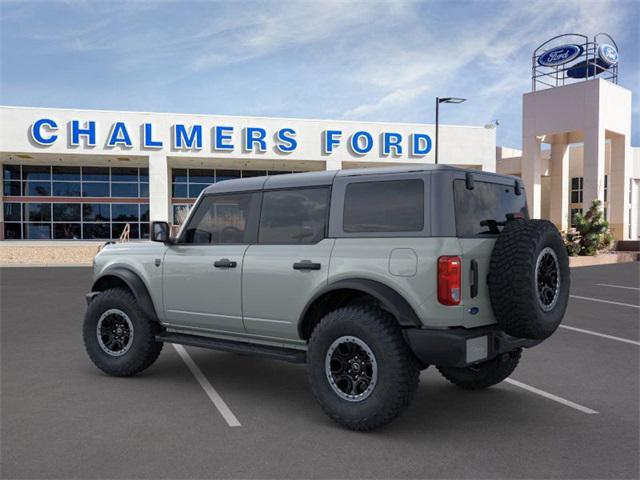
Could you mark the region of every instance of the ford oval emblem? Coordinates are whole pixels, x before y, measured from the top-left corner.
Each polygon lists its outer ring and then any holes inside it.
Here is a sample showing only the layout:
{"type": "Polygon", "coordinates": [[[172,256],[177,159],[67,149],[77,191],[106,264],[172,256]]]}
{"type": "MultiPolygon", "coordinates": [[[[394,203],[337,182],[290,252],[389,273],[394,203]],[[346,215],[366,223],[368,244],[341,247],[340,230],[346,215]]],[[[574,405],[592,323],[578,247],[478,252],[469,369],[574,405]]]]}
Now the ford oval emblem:
{"type": "Polygon", "coordinates": [[[542,66],[552,67],[567,63],[579,57],[584,51],[583,47],[575,44],[567,44],[565,45],[559,46],[552,49],[548,50],[538,57],[538,63],[542,66]]]}
{"type": "Polygon", "coordinates": [[[617,49],[613,46],[609,44],[601,44],[598,49],[598,58],[608,66],[614,66],[618,61],[618,53],[617,49]]]}

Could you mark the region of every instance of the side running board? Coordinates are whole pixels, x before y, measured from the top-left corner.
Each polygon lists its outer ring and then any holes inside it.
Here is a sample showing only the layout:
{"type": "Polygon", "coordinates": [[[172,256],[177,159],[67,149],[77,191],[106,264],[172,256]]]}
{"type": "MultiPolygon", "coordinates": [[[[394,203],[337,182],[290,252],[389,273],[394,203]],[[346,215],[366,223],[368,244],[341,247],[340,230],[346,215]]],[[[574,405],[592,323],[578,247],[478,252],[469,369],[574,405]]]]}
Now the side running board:
{"type": "Polygon", "coordinates": [[[162,342],[180,344],[247,355],[269,358],[273,359],[282,360],[293,363],[306,363],[306,352],[299,350],[281,347],[276,347],[264,345],[260,345],[244,342],[177,333],[168,332],[164,332],[156,336],[156,340],[162,342]]]}

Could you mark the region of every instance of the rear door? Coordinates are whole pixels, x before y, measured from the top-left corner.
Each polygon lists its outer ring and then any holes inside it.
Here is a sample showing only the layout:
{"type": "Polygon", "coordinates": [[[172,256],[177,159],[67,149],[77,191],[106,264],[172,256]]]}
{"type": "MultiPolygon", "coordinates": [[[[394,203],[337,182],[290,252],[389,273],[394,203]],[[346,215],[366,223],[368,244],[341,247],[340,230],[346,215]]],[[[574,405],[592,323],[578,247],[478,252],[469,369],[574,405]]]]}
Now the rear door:
{"type": "Polygon", "coordinates": [[[245,253],[242,279],[243,301],[243,319],[248,333],[258,337],[294,340],[299,340],[297,326],[299,317],[304,307],[314,293],[327,283],[329,261],[334,240],[326,238],[330,191],[329,186],[293,188],[265,191],[263,195],[258,237],[258,243],[250,246],[245,253]]]}
{"type": "Polygon", "coordinates": [[[486,280],[488,275],[491,256],[495,242],[509,213],[528,218],[525,192],[523,188],[516,195],[515,182],[474,173],[473,185],[468,185],[464,178],[455,179],[453,189],[454,194],[456,230],[463,254],[462,286],[462,304],[465,306],[463,324],[468,327],[495,323],[490,301],[488,286],[486,280]]]}

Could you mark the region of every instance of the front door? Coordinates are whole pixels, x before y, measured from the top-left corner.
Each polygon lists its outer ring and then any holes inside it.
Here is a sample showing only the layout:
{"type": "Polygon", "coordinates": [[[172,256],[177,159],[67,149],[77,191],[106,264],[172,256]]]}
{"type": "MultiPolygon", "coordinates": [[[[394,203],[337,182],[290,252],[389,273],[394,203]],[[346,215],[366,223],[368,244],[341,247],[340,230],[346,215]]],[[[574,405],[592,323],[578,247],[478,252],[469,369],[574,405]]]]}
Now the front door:
{"type": "Polygon", "coordinates": [[[326,228],[328,215],[329,193],[328,187],[264,191],[258,241],[246,250],[243,268],[243,317],[248,334],[262,338],[299,340],[297,325],[300,314],[314,293],[327,284],[330,256],[335,240],[326,238],[326,228]]]}
{"type": "Polygon", "coordinates": [[[256,193],[235,193],[205,196],[198,203],[178,241],[168,248],[164,258],[163,280],[164,305],[167,322],[179,328],[231,333],[245,333],[242,317],[242,287],[241,280],[244,255],[249,245],[255,238],[260,195],[256,193]]]}

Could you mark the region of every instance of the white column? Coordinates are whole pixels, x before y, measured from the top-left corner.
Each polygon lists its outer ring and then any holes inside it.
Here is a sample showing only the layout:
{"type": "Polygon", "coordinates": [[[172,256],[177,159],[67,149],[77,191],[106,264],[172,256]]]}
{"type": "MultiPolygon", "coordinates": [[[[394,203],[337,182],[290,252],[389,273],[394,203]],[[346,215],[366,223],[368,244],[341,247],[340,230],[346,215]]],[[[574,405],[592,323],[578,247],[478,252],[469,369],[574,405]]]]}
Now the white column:
{"type": "Polygon", "coordinates": [[[628,135],[616,135],[612,138],[611,147],[610,172],[609,171],[608,188],[609,220],[611,232],[616,240],[623,240],[629,238],[629,207],[630,184],[631,150],[628,135]]]}
{"type": "Polygon", "coordinates": [[[604,199],[605,150],[605,130],[597,126],[584,130],[583,168],[583,211],[586,212],[590,207],[593,200],[598,198],[602,203],[604,199]]]}
{"type": "Polygon", "coordinates": [[[326,161],[325,168],[327,171],[332,170],[338,170],[342,169],[342,160],[338,159],[328,158],[326,161]]]}
{"type": "Polygon", "coordinates": [[[165,154],[158,153],[149,155],[149,186],[150,218],[151,221],[166,221],[171,223],[170,208],[170,185],[171,181],[168,160],[165,154]]]}
{"type": "Polygon", "coordinates": [[[529,210],[531,218],[540,218],[541,214],[541,177],[542,171],[541,150],[541,141],[536,135],[525,135],[523,142],[523,153],[521,167],[522,177],[526,192],[529,210]]]}
{"type": "Polygon", "coordinates": [[[569,204],[569,152],[567,134],[554,135],[554,142],[551,148],[550,171],[551,190],[550,195],[550,220],[556,225],[559,230],[567,230],[568,226],[569,204]]]}

